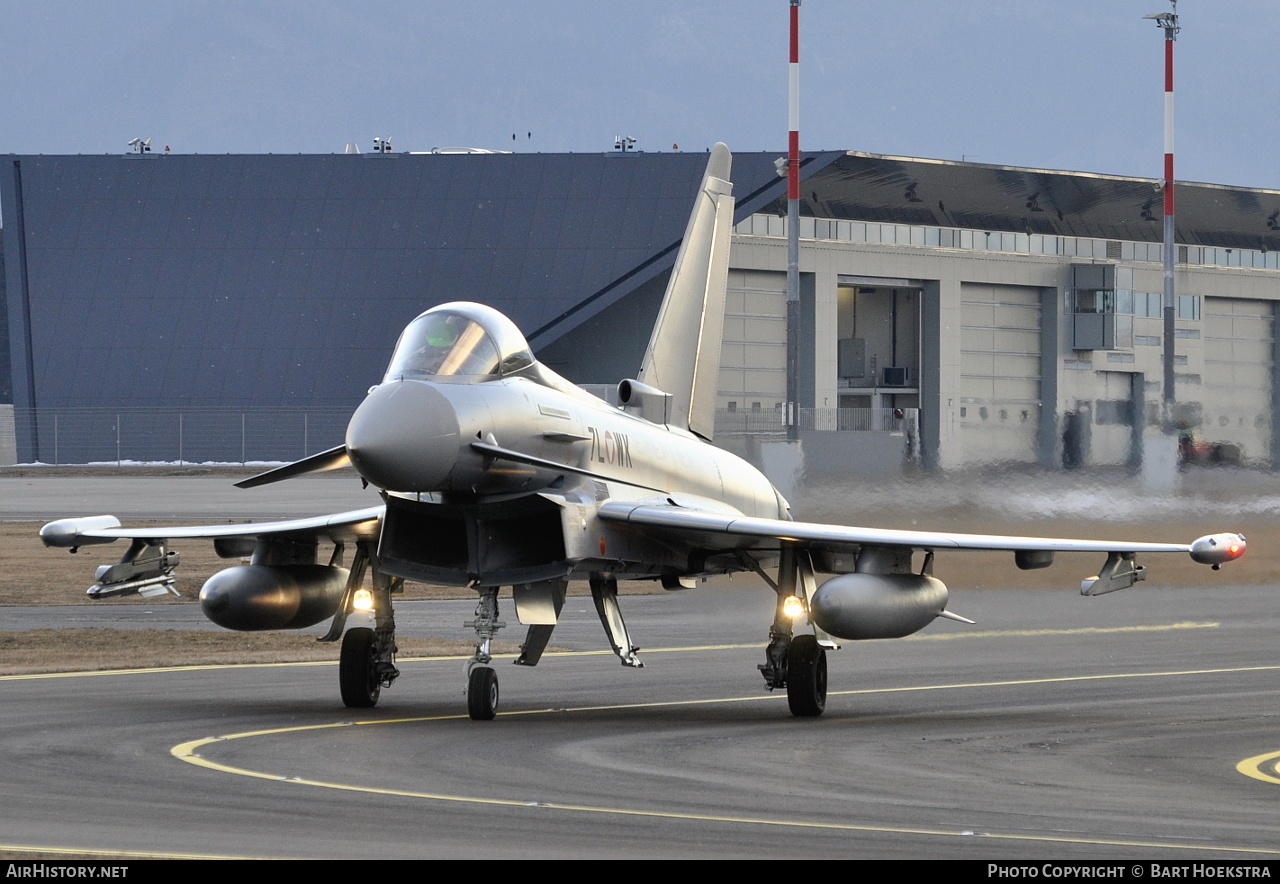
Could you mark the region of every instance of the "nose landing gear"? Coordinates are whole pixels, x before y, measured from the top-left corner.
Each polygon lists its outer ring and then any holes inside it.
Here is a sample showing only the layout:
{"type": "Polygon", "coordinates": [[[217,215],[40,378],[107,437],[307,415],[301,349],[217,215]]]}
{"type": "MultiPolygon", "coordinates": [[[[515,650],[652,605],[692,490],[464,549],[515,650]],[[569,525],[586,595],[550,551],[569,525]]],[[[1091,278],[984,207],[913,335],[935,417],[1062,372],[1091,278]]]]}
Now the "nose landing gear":
{"type": "Polygon", "coordinates": [[[471,669],[468,679],[467,695],[469,716],[474,720],[491,720],[495,718],[499,699],[497,672],[491,667],[478,665],[471,669]]]}
{"type": "Polygon", "coordinates": [[[506,625],[498,616],[497,587],[481,587],[480,599],[475,612],[475,619],[463,625],[475,628],[477,638],[475,655],[467,662],[467,695],[469,716],[474,720],[491,720],[495,718],[499,697],[497,673],[489,664],[492,660],[490,652],[491,642],[498,630],[506,625]]]}

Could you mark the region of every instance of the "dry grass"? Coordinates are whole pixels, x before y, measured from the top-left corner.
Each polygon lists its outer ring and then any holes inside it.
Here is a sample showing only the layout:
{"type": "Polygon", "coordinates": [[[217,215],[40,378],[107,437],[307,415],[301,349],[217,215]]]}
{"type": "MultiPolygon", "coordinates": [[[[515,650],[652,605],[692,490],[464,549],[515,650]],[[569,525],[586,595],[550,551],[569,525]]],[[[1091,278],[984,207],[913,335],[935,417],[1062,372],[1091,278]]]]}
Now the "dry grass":
{"type": "MultiPolygon", "coordinates": [[[[74,629],[37,629],[0,633],[0,675],[20,675],[46,672],[142,669],[172,666],[218,665],[337,661],[340,643],[319,643],[314,635],[289,632],[236,633],[189,630],[78,628],[74,629]]],[[[399,657],[470,656],[475,644],[466,640],[398,638],[399,657]]],[[[517,643],[493,642],[494,654],[517,653],[517,643]]]]}

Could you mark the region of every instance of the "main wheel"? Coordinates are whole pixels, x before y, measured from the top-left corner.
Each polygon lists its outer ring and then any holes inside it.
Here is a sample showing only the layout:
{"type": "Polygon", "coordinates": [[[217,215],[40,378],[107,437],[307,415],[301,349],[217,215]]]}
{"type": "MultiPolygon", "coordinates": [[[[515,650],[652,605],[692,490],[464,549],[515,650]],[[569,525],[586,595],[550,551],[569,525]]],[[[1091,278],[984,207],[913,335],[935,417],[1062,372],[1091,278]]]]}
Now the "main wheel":
{"type": "Polygon", "coordinates": [[[375,664],[375,641],[374,630],[367,628],[354,628],[347,631],[343,640],[340,657],[339,676],[341,696],[345,706],[355,708],[371,708],[377,704],[381,687],[375,664]]]}
{"type": "Polygon", "coordinates": [[[827,669],[825,649],[819,645],[815,636],[806,634],[794,638],[789,647],[787,657],[787,691],[790,710],[793,715],[800,717],[819,717],[825,709],[827,689],[827,669]]]}
{"type": "Polygon", "coordinates": [[[498,677],[495,670],[485,666],[477,666],[470,671],[467,691],[469,716],[474,720],[491,720],[495,718],[499,699],[498,677]]]}

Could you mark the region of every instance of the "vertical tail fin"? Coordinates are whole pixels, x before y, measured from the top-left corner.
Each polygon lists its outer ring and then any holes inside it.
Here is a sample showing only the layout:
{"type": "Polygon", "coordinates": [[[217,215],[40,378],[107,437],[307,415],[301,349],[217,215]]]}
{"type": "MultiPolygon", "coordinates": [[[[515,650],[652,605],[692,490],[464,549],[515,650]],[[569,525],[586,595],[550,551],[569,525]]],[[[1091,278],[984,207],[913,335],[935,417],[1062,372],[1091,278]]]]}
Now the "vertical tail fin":
{"type": "Polygon", "coordinates": [[[718,142],[712,151],[637,380],[671,394],[670,420],[709,440],[713,435],[725,305],[729,250],[734,206],[730,176],[732,157],[726,145],[718,142]]]}

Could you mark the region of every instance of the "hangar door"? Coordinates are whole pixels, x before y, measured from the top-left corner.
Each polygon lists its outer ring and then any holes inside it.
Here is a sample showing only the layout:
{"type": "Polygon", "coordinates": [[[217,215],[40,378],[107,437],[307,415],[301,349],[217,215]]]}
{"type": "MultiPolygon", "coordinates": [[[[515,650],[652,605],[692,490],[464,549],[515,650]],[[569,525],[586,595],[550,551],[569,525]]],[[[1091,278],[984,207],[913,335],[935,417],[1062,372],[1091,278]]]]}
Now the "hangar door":
{"type": "MultiPolygon", "coordinates": [[[[787,295],[785,274],[757,271],[731,270],[728,276],[719,383],[719,408],[731,411],[747,410],[767,413],[780,422],[782,413],[779,409],[786,398],[787,295]]],[[[753,424],[758,430],[767,427],[767,423],[753,424]]]]}
{"type": "Polygon", "coordinates": [[[1133,423],[1138,417],[1135,405],[1135,381],[1139,376],[1132,373],[1109,371],[1097,371],[1094,375],[1094,399],[1090,402],[1077,400],[1077,412],[1084,414],[1091,412],[1092,423],[1088,431],[1088,462],[1094,464],[1125,464],[1130,458],[1134,442],[1133,423]]]}
{"type": "Polygon", "coordinates": [[[1202,391],[1195,390],[1194,383],[1179,382],[1177,390],[1179,400],[1201,398],[1203,422],[1200,431],[1204,442],[1228,442],[1239,446],[1243,460],[1255,463],[1269,461],[1272,429],[1270,419],[1273,369],[1272,346],[1274,320],[1272,303],[1266,301],[1205,297],[1203,311],[1204,373],[1201,379],[1202,391]]]}
{"type": "Polygon", "coordinates": [[[963,462],[1036,462],[1036,436],[1040,410],[1041,330],[1040,289],[1028,287],[965,283],[961,286],[961,400],[959,430],[963,462]]]}

